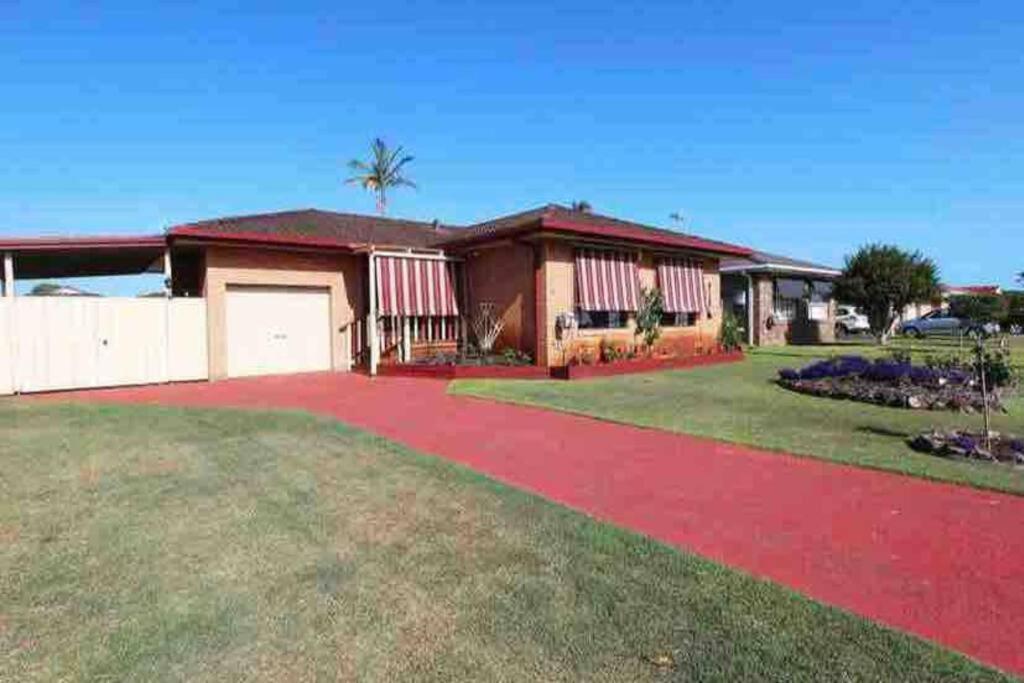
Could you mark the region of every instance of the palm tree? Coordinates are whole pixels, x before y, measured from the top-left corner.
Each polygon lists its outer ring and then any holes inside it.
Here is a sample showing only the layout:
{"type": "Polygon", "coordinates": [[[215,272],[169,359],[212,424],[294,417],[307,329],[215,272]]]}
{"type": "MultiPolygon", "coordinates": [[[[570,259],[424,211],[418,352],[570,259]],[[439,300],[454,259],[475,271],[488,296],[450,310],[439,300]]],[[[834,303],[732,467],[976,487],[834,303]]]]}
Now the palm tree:
{"type": "Polygon", "coordinates": [[[366,162],[356,159],[350,161],[347,166],[354,174],[345,180],[347,184],[358,184],[365,189],[374,192],[376,196],[376,207],[379,214],[387,213],[387,189],[404,186],[415,188],[417,184],[402,174],[403,167],[415,158],[410,155],[405,155],[401,145],[391,150],[381,138],[375,138],[371,146],[373,160],[366,162]]]}

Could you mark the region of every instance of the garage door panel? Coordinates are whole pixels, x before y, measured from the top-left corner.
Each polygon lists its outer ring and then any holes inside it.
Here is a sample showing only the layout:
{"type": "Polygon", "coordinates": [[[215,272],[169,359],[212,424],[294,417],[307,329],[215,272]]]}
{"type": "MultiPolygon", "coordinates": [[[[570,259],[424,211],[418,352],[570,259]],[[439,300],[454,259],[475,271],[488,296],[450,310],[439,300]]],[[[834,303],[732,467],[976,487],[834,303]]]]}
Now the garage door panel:
{"type": "Polygon", "coordinates": [[[228,376],[241,376],[330,370],[331,365],[330,295],[328,289],[289,287],[229,286],[226,298],[227,368],[228,376]]]}

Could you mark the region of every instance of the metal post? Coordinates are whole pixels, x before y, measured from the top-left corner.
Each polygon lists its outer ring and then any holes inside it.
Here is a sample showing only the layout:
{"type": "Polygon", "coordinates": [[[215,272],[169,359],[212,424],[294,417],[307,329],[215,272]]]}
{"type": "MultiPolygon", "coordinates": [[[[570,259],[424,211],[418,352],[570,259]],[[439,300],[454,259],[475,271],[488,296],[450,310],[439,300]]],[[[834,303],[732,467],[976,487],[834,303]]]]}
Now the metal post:
{"type": "Polygon", "coordinates": [[[754,322],[755,318],[754,311],[754,288],[753,277],[750,273],[746,273],[747,285],[746,301],[747,323],[747,330],[748,346],[754,346],[754,322]]]}
{"type": "Polygon", "coordinates": [[[402,335],[403,362],[408,363],[412,360],[411,342],[410,317],[408,316],[402,316],[402,322],[403,326],[402,335]]]}
{"type": "Polygon", "coordinates": [[[3,290],[5,298],[13,298],[15,294],[14,268],[13,259],[13,253],[7,252],[3,254],[4,269],[3,290]]]}
{"type": "Polygon", "coordinates": [[[165,297],[171,298],[173,290],[172,283],[173,274],[170,247],[164,249],[163,262],[164,284],[165,297]]]}
{"type": "Polygon", "coordinates": [[[368,255],[368,292],[369,296],[367,326],[367,338],[369,346],[369,375],[376,376],[380,353],[380,345],[378,339],[377,306],[376,256],[371,250],[368,255]]]}

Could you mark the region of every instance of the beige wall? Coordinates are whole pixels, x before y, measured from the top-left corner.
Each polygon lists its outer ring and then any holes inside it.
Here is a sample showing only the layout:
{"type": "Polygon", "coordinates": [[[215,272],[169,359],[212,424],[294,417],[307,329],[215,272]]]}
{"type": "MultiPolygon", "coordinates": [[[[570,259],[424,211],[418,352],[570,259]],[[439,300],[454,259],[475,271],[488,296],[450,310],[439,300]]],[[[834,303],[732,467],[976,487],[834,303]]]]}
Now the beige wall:
{"type": "MultiPolygon", "coordinates": [[[[550,366],[562,365],[574,358],[589,354],[595,358],[603,339],[615,346],[627,347],[637,344],[632,318],[626,328],[611,330],[578,330],[573,339],[561,344],[556,338],[555,321],[559,314],[574,311],[574,244],[562,241],[548,240],[541,243],[542,262],[537,274],[539,291],[543,292],[536,305],[539,331],[537,356],[539,364],[550,366]]],[[[690,355],[709,352],[716,349],[721,322],[721,297],[718,259],[702,256],[705,286],[710,288],[711,312],[700,317],[696,325],[690,327],[662,328],[662,335],[655,347],[658,352],[680,355],[690,355]]],[[[653,287],[656,283],[656,254],[642,249],[639,264],[639,276],[642,287],[653,287]]]]}
{"type": "Polygon", "coordinates": [[[351,347],[348,327],[355,319],[356,312],[362,310],[362,274],[365,269],[365,256],[325,254],[223,247],[211,247],[206,250],[204,292],[207,302],[209,373],[211,379],[225,378],[227,371],[226,316],[225,303],[226,290],[229,285],[258,285],[329,288],[331,300],[332,351],[332,366],[336,371],[350,368],[351,347]]]}

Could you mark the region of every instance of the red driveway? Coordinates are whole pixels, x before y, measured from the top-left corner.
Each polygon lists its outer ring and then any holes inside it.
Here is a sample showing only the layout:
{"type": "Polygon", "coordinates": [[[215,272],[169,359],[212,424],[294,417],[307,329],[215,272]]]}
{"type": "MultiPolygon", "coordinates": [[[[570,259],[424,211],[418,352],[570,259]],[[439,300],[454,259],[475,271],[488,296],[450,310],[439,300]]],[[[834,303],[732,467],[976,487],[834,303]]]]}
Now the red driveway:
{"type": "Polygon", "coordinates": [[[812,597],[933,640],[1009,671],[1024,674],[1024,499],[771,453],[699,438],[613,424],[577,416],[448,395],[441,381],[326,374],[98,391],[76,395],[91,400],[206,406],[303,409],[337,418],[428,453],[461,462],[481,472],[603,519],[786,585],[812,597]]]}

